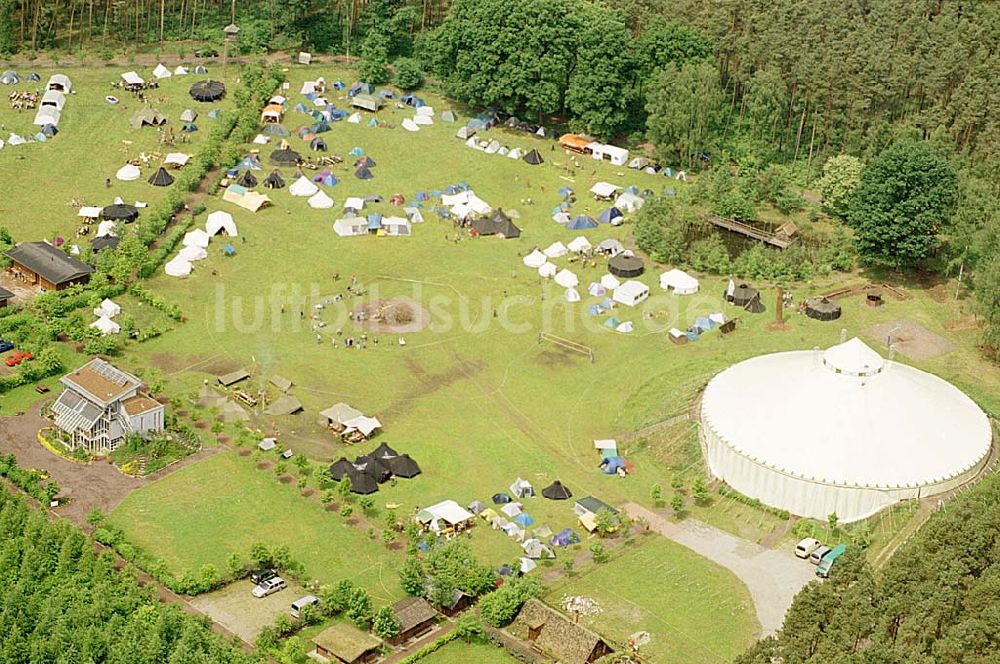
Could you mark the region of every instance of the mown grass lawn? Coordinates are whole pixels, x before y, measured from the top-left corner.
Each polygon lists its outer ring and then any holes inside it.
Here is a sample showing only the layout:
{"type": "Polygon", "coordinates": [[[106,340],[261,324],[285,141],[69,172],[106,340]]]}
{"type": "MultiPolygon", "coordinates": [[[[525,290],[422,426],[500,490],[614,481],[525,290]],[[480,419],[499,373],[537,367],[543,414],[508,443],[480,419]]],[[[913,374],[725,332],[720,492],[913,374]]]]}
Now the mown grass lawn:
{"type": "MultiPolygon", "coordinates": [[[[239,71],[234,67],[224,76],[221,67],[210,67],[208,75],[175,76],[161,81],[159,89],[147,91],[150,105],[166,115],[176,137],[187,136],[190,142],[177,141],[173,146],[160,145],[156,128],[131,129],[129,119],[142,104],[128,92],[110,88],[123,72],[134,69],[145,79],[152,79],[151,68],[119,67],[37,69],[42,82],[28,82],[29,68],[20,70],[21,84],[0,87],[5,97],[13,91],[41,90],[52,73],[64,73],[70,77],[75,92],[68,96],[61,116],[58,136],[44,143],[32,143],[15,147],[7,145],[0,151],[0,178],[6,184],[0,200],[0,224],[8,229],[17,241],[51,240],[58,234],[71,241],[80,223],[76,210],[68,204],[74,199],[85,205],[102,207],[111,204],[117,195],[129,203],[140,201],[152,204],[164,197],[169,188],[154,187],[146,182],[162,161],[155,158],[141,170],[143,175],[138,181],[120,182],[115,177],[116,171],[129,159],[176,151],[194,155],[216,121],[207,115],[212,108],[227,110],[234,104],[228,97],[210,105],[196,102],[187,94],[191,84],[205,78],[223,80],[231,92],[239,71]],[[185,108],[195,109],[200,114],[195,123],[201,131],[182,135],[179,117],[185,108]],[[104,100],[107,95],[118,97],[119,103],[113,106],[104,100]],[[113,186],[106,187],[108,177],[113,186]]],[[[32,125],[35,110],[14,111],[5,98],[0,104],[0,138],[6,143],[11,132],[25,137],[36,134],[40,128],[32,125]]]]}
{"type": "Polygon", "coordinates": [[[597,600],[599,614],[579,617],[580,623],[623,644],[635,632],[646,631],[651,635],[650,643],[639,650],[650,660],[662,664],[680,664],[689,662],[720,663],[729,661],[752,643],[759,628],[753,613],[752,601],[746,588],[731,572],[706,561],[686,548],[658,536],[648,535],[629,545],[611,561],[601,565],[587,567],[572,578],[559,582],[544,599],[556,607],[564,596],[582,596],[597,600]]]}
{"type": "Polygon", "coordinates": [[[382,603],[402,597],[395,570],[402,557],[379,544],[369,541],[363,531],[347,525],[337,513],[325,511],[320,503],[303,499],[293,485],[282,485],[272,473],[255,469],[249,461],[229,452],[220,453],[157,481],[128,497],[113,514],[112,521],[127,531],[134,542],[160,556],[175,570],[195,570],[209,562],[224,571],[228,556],[235,552],[247,560],[251,546],[259,542],[271,546],[286,544],[293,558],[305,566],[309,576],[327,584],[348,578],[365,587],[382,603]]]}
{"type": "Polygon", "coordinates": [[[458,639],[447,644],[421,660],[430,664],[465,664],[474,662],[478,664],[511,664],[518,661],[502,649],[487,643],[476,642],[468,643],[458,639]]]}

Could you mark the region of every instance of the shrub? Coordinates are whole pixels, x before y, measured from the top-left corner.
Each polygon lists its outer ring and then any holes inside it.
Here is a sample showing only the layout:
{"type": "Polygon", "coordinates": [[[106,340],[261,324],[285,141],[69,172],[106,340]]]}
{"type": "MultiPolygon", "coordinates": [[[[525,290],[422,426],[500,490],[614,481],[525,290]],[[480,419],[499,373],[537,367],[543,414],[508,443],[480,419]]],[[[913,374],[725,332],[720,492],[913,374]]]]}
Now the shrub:
{"type": "Polygon", "coordinates": [[[416,59],[410,58],[400,58],[394,63],[395,75],[395,82],[398,87],[404,90],[411,90],[421,87],[423,80],[423,74],[421,65],[416,59]]]}

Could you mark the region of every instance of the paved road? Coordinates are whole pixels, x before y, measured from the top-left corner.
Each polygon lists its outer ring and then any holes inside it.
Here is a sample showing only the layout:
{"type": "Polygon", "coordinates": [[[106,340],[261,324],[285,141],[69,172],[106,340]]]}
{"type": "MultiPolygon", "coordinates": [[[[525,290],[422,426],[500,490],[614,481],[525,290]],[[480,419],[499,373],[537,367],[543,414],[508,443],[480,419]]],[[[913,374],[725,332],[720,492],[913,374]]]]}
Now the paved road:
{"type": "Polygon", "coordinates": [[[643,518],[651,529],[732,571],[748,587],[755,605],[763,636],[772,635],[780,628],[785,614],[795,594],[810,581],[816,579],[815,567],[791,554],[765,548],[694,519],[686,519],[680,523],[670,521],[646,508],[630,502],[624,507],[631,518],[643,518]]]}

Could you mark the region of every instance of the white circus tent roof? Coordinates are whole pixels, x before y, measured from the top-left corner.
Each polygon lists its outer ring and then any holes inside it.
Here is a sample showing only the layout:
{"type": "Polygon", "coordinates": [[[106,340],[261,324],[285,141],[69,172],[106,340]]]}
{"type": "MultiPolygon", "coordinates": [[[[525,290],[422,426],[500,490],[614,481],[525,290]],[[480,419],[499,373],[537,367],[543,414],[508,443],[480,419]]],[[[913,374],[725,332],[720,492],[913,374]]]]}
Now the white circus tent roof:
{"type": "Polygon", "coordinates": [[[711,471],[744,494],[793,513],[822,519],[835,512],[843,523],[864,518],[901,499],[931,495],[954,488],[974,476],[989,454],[993,431],[984,413],[971,399],[946,381],[910,366],[887,360],[857,338],[825,350],[783,352],[761,356],[736,364],[715,377],[706,388],[701,405],[711,471]]]}

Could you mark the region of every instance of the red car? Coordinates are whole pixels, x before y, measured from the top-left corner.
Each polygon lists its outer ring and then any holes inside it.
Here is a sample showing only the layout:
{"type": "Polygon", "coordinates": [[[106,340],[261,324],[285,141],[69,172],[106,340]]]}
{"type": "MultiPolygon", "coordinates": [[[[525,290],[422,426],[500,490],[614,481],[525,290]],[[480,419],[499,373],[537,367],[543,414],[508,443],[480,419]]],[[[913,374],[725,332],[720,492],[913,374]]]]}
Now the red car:
{"type": "Polygon", "coordinates": [[[33,355],[29,352],[25,352],[17,351],[5,359],[5,365],[12,367],[18,365],[23,361],[33,360],[33,355]]]}

